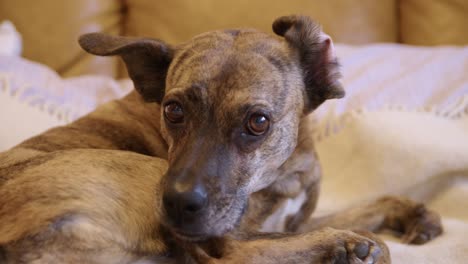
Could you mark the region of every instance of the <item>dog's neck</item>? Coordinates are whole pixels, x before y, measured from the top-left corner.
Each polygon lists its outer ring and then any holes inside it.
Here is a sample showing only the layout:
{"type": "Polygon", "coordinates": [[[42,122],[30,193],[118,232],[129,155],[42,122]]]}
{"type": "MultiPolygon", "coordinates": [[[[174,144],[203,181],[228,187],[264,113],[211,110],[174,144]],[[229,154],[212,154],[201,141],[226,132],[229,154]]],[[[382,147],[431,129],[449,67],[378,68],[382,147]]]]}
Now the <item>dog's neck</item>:
{"type": "MultiPolygon", "coordinates": [[[[133,141],[134,143],[130,142],[130,144],[140,144],[141,149],[125,149],[128,150],[140,153],[167,159],[167,143],[164,139],[161,133],[161,106],[157,103],[151,103],[145,102],[141,95],[135,91],[133,91],[120,100],[115,101],[115,110],[113,105],[109,110],[114,112],[115,120],[124,131],[127,137],[123,137],[122,140],[133,141]]],[[[112,114],[110,113],[105,116],[112,116],[112,114]]],[[[119,149],[124,149],[124,145],[119,149]]]]}

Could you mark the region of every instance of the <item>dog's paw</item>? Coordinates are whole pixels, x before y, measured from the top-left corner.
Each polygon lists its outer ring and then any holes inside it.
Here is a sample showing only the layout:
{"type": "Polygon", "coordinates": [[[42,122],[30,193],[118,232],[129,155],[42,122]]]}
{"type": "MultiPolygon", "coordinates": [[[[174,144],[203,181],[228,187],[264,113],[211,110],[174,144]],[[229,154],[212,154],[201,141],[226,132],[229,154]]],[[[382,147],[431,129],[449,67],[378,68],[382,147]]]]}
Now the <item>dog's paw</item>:
{"type": "Polygon", "coordinates": [[[322,262],[324,263],[343,264],[383,264],[390,263],[390,257],[388,249],[384,242],[371,233],[366,231],[359,231],[355,232],[345,231],[339,231],[338,238],[335,240],[334,245],[330,248],[331,252],[322,262]]]}
{"type": "Polygon", "coordinates": [[[347,243],[343,246],[337,247],[334,254],[332,263],[337,264],[354,264],[367,263],[371,264],[372,263],[376,263],[381,256],[381,249],[377,246],[370,243],[360,241],[356,243],[352,242],[347,243]]]}
{"type": "Polygon", "coordinates": [[[424,205],[405,198],[397,197],[384,197],[379,201],[385,205],[385,209],[387,212],[386,222],[385,226],[395,231],[403,233],[402,238],[403,242],[410,244],[423,244],[442,234],[443,230],[440,217],[436,212],[427,209],[424,205]]]}
{"type": "Polygon", "coordinates": [[[403,242],[410,244],[423,244],[429,241],[442,234],[443,230],[440,218],[438,214],[434,212],[429,210],[422,204],[419,204],[414,207],[404,225],[404,233],[402,237],[403,242]]]}

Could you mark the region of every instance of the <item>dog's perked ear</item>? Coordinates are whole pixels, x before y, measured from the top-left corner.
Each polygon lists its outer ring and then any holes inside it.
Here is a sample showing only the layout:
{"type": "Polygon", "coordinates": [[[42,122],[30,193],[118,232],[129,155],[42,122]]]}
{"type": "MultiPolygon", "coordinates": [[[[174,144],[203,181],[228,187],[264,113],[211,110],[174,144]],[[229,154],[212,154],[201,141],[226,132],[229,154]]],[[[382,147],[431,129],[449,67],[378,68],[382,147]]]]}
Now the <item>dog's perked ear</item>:
{"type": "Polygon", "coordinates": [[[141,38],[136,38],[117,36],[113,36],[100,33],[91,33],[80,36],[79,43],[84,50],[92,54],[103,56],[117,55],[121,56],[125,63],[129,75],[133,82],[136,89],[147,102],[161,102],[164,96],[166,75],[173,56],[173,49],[163,42],[155,39],[141,38]]]}
{"type": "Polygon", "coordinates": [[[294,15],[281,17],[275,20],[272,26],[274,32],[278,35],[283,36],[293,49],[297,50],[303,74],[303,78],[307,96],[304,109],[305,113],[309,113],[316,108],[327,99],[340,98],[344,97],[345,92],[339,80],[341,77],[339,70],[339,64],[334,51],[333,43],[330,37],[322,32],[320,25],[307,16],[301,16],[294,15]]]}

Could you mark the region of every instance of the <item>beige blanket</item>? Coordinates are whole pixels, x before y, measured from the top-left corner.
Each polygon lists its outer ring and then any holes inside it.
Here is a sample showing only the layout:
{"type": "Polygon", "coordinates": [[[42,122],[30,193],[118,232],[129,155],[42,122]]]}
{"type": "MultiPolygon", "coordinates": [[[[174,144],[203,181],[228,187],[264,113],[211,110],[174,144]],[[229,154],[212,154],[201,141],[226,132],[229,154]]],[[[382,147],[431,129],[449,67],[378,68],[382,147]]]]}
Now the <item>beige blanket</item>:
{"type": "Polygon", "coordinates": [[[385,236],[389,243],[394,263],[468,263],[468,163],[468,48],[419,48],[389,45],[377,45],[364,48],[339,46],[338,50],[344,65],[344,83],[349,95],[347,99],[326,104],[317,112],[315,137],[324,172],[323,186],[317,214],[326,214],[386,194],[402,194],[427,203],[442,215],[445,233],[434,241],[422,246],[406,246],[390,236],[385,236]]]}
{"type": "MultiPolygon", "coordinates": [[[[442,214],[445,232],[441,237],[424,246],[410,246],[401,244],[398,240],[387,236],[390,246],[394,263],[467,263],[468,253],[468,220],[468,47],[419,48],[395,45],[375,45],[360,47],[337,45],[337,52],[343,64],[344,84],[347,90],[347,97],[342,100],[331,101],[321,106],[311,118],[316,122],[314,135],[324,171],[323,189],[318,208],[317,214],[325,214],[386,194],[405,194],[419,200],[428,202],[430,207],[442,214]]],[[[0,151],[52,126],[66,123],[92,110],[96,105],[121,96],[132,88],[128,80],[121,82],[102,77],[88,76],[64,80],[44,66],[13,57],[0,57],[0,123],[4,125],[0,131],[0,151]]]]}
{"type": "Polygon", "coordinates": [[[394,263],[465,263],[468,258],[468,193],[468,116],[450,119],[434,115],[430,113],[381,111],[377,112],[362,113],[352,117],[341,131],[320,141],[317,145],[319,154],[324,170],[323,188],[317,212],[323,214],[386,194],[403,194],[418,200],[429,202],[429,207],[442,214],[445,233],[434,241],[422,246],[410,246],[402,244],[393,238],[390,246],[394,263]]]}

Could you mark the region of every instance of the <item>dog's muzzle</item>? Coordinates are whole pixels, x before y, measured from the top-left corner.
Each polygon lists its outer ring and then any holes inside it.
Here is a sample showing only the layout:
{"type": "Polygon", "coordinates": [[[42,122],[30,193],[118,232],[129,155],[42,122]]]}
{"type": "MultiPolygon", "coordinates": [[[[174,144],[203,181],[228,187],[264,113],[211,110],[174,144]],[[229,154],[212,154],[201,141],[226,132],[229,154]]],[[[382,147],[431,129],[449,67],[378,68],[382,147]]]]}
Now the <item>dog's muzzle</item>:
{"type": "Polygon", "coordinates": [[[182,184],[179,182],[174,182],[168,186],[163,195],[163,204],[168,222],[174,229],[189,233],[196,233],[198,223],[206,211],[208,203],[208,196],[204,186],[200,183],[186,184],[182,184]]]}

